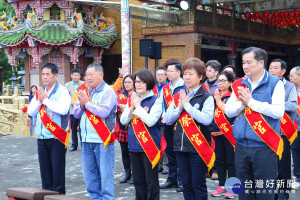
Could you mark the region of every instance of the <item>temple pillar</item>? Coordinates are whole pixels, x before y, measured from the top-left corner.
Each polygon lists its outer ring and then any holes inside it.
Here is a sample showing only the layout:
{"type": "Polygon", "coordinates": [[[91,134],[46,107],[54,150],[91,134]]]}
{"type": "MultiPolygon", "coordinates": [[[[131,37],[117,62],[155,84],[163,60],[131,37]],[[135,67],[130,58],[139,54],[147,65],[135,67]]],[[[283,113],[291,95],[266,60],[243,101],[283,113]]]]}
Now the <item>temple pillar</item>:
{"type": "Polygon", "coordinates": [[[131,45],[130,40],[131,42],[130,33],[130,21],[129,4],[129,0],[121,0],[121,31],[122,51],[122,68],[126,68],[124,69],[129,73],[131,73],[131,45]]]}

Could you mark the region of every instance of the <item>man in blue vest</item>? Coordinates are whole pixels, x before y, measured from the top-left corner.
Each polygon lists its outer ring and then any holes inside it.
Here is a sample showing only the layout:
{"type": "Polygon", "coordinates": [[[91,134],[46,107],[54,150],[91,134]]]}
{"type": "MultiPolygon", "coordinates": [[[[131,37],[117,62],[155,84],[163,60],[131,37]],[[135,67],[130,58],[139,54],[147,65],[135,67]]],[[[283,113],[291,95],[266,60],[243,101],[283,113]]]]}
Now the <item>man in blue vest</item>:
{"type": "MultiPolygon", "coordinates": [[[[269,73],[279,78],[283,82],[285,91],[285,111],[293,122],[296,114],[297,104],[297,94],[295,85],[286,80],[283,76],[287,69],[287,63],[280,59],[275,59],[271,61],[269,68],[269,73]]],[[[280,188],[278,185],[278,193],[275,194],[276,198],[281,200],[285,199],[289,199],[289,192],[290,188],[287,182],[291,180],[291,146],[289,141],[283,132],[281,130],[281,136],[283,140],[284,144],[284,150],[282,155],[282,159],[279,161],[278,172],[278,180],[284,183],[280,188]]]]}
{"type": "MultiPolygon", "coordinates": [[[[104,141],[100,138],[101,134],[105,129],[105,125],[111,133],[115,126],[117,105],[118,101],[115,91],[103,80],[104,72],[103,67],[97,63],[92,63],[87,68],[86,77],[89,88],[89,97],[84,91],[80,90],[78,96],[78,100],[75,104],[74,109],[74,117],[78,119],[80,118],[80,123],[82,143],[82,160],[83,176],[90,198],[99,200],[101,199],[114,200],[114,178],[113,174],[114,168],[114,154],[115,156],[114,144],[108,143],[104,149],[104,141]],[[91,117],[88,119],[86,110],[102,119],[104,123],[99,130],[94,127],[91,121],[91,117]]],[[[101,120],[96,119],[98,125],[101,120]]]]}
{"type": "Polygon", "coordinates": [[[245,200],[253,200],[257,199],[274,200],[275,196],[274,192],[276,184],[278,169],[278,156],[266,143],[272,143],[268,139],[262,140],[259,134],[271,135],[279,138],[277,141],[281,139],[278,135],[280,134],[280,120],[284,113],[284,86],[282,81],[278,78],[270,74],[264,69],[267,62],[267,53],[262,49],[255,47],[250,47],[242,51],[243,68],[245,75],[241,83],[248,88],[238,87],[239,100],[236,96],[234,91],[226,104],[225,110],[227,117],[236,117],[233,127],[233,133],[236,140],[235,151],[236,176],[241,182],[244,190],[240,193],[239,198],[245,200]],[[244,112],[245,108],[249,108],[262,115],[257,116],[260,124],[264,125],[257,127],[251,126],[244,112]],[[264,123],[265,121],[273,130],[266,132],[257,130],[265,130],[264,123]]]}
{"type": "Polygon", "coordinates": [[[34,97],[31,102],[28,109],[28,114],[31,116],[37,116],[36,127],[36,133],[38,148],[38,155],[40,167],[40,171],[42,182],[42,188],[59,192],[61,194],[65,194],[65,178],[66,152],[65,145],[56,138],[44,125],[41,119],[40,110],[42,105],[45,105],[46,109],[46,113],[50,116],[54,123],[58,125],[66,131],[69,129],[69,106],[71,103],[71,98],[66,88],[57,82],[58,70],[57,66],[52,63],[45,63],[42,68],[42,81],[44,85],[43,87],[38,89],[38,98],[34,97]]]}

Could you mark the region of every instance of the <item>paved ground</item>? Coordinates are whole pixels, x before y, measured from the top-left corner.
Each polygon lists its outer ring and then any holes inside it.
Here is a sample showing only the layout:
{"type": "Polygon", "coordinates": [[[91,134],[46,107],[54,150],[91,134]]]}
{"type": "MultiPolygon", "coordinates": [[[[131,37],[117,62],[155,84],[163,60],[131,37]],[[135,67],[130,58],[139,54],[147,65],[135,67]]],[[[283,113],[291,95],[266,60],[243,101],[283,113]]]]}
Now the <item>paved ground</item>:
{"type": "MultiPolygon", "coordinates": [[[[13,187],[22,187],[26,186],[31,187],[41,187],[40,175],[38,162],[36,142],[36,138],[28,137],[6,136],[0,136],[0,200],[8,200],[5,194],[6,188],[13,187]]],[[[81,149],[74,152],[67,152],[66,183],[67,194],[82,196],[87,196],[85,185],[83,181],[81,165],[81,149]]],[[[130,200],[134,199],[134,192],[135,194],[134,186],[129,184],[119,184],[118,181],[123,177],[124,172],[121,160],[121,152],[119,144],[115,142],[115,148],[116,152],[115,159],[115,170],[114,174],[115,178],[115,200],[130,200]]],[[[169,189],[167,190],[161,190],[160,196],[162,200],[172,199],[173,200],[179,200],[183,199],[182,193],[178,193],[173,189],[169,189]]],[[[207,179],[209,194],[216,189],[217,181],[214,181],[207,179]]],[[[293,194],[292,194],[290,199],[295,200],[300,199],[300,191],[298,190],[293,194]]],[[[160,183],[164,183],[167,177],[168,176],[160,174],[160,183]]],[[[224,197],[217,198],[209,197],[209,199],[214,200],[224,199],[224,197]]]]}

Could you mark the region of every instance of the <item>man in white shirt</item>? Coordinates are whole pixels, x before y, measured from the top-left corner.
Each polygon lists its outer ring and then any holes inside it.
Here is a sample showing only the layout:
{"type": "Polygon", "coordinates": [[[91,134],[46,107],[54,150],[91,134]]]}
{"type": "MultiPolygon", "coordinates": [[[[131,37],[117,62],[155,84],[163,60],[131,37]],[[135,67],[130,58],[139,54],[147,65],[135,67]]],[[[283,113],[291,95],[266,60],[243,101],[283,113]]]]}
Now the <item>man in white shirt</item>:
{"type": "Polygon", "coordinates": [[[262,49],[255,47],[249,47],[242,52],[242,56],[243,68],[245,75],[240,85],[246,86],[248,88],[240,87],[236,87],[226,104],[225,110],[227,117],[236,117],[233,127],[233,134],[237,141],[235,147],[235,154],[236,176],[241,181],[243,188],[239,196],[240,199],[247,199],[251,200],[258,199],[273,200],[278,170],[278,159],[277,154],[280,155],[280,144],[282,144],[282,140],[279,135],[280,133],[280,119],[284,113],[284,86],[282,81],[278,78],[270,74],[264,69],[267,62],[267,53],[262,49]],[[269,146],[270,144],[277,146],[278,152],[275,153],[269,146]],[[253,111],[261,114],[253,118],[253,111]],[[249,124],[253,120],[258,122],[249,124]],[[263,182],[258,187],[258,182],[263,182]],[[274,182],[273,186],[268,182],[274,182]],[[264,190],[268,191],[265,193],[261,192],[264,190]],[[267,128],[268,124],[272,129],[267,128]],[[244,108],[247,108],[246,113],[244,108]],[[248,108],[252,109],[250,112],[248,108]]]}
{"type": "Polygon", "coordinates": [[[67,89],[63,86],[57,83],[58,69],[56,65],[52,63],[45,63],[42,68],[42,79],[44,86],[38,90],[37,98],[33,98],[28,109],[28,114],[31,116],[37,116],[36,127],[36,133],[38,148],[38,155],[43,189],[51,190],[59,192],[59,194],[65,194],[65,180],[66,150],[65,146],[67,145],[68,141],[67,131],[69,130],[69,106],[71,103],[71,98],[67,89]]]}

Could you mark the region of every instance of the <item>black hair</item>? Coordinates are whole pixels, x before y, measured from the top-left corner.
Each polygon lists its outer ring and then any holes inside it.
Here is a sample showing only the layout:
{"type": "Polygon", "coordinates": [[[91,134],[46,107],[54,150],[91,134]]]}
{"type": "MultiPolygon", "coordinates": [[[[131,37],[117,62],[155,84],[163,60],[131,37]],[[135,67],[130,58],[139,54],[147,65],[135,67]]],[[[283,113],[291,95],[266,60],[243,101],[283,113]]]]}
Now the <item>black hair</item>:
{"type": "Polygon", "coordinates": [[[155,80],[153,75],[151,71],[147,69],[142,69],[135,73],[135,79],[136,81],[136,77],[140,77],[138,78],[145,83],[146,83],[146,88],[147,86],[146,90],[152,90],[155,85],[155,80]]]}
{"type": "Polygon", "coordinates": [[[56,65],[52,63],[47,63],[43,65],[41,70],[45,69],[43,68],[47,68],[51,69],[51,73],[54,74],[58,74],[58,69],[56,65]]]}
{"type": "Polygon", "coordinates": [[[281,63],[281,67],[282,71],[284,68],[286,71],[287,67],[287,63],[283,60],[278,58],[277,59],[273,59],[270,63],[270,64],[274,62],[280,62],[281,63]]]}
{"type": "Polygon", "coordinates": [[[245,49],[242,52],[242,56],[247,53],[249,53],[253,52],[254,56],[254,59],[258,61],[263,60],[264,62],[264,66],[266,66],[267,65],[268,55],[266,51],[260,48],[256,47],[249,47],[245,49]]]}
{"type": "Polygon", "coordinates": [[[227,71],[223,71],[219,73],[221,74],[219,75],[223,75],[226,76],[227,80],[232,83],[235,81],[234,74],[231,72],[227,71]]]}
{"type": "Polygon", "coordinates": [[[180,62],[176,61],[172,61],[166,64],[166,68],[167,70],[168,66],[172,65],[176,65],[175,66],[178,71],[179,69],[182,74],[182,64],[180,62]]]}
{"type": "Polygon", "coordinates": [[[160,67],[156,68],[156,73],[158,70],[162,70],[167,71],[167,68],[163,66],[158,66],[160,67]]]}
{"type": "Polygon", "coordinates": [[[220,72],[221,68],[221,63],[220,65],[219,61],[215,60],[211,60],[207,61],[205,65],[207,69],[208,66],[211,66],[215,71],[220,72]]]}
{"type": "Polygon", "coordinates": [[[135,89],[135,75],[133,74],[127,74],[127,75],[123,77],[123,80],[122,87],[125,91],[124,82],[127,77],[128,77],[133,80],[133,85],[135,89]]]}
{"type": "Polygon", "coordinates": [[[36,85],[32,85],[30,89],[30,93],[32,96],[32,88],[34,88],[35,87],[37,91],[38,89],[36,85]]]}
{"type": "Polygon", "coordinates": [[[230,68],[234,71],[232,72],[235,73],[235,67],[232,65],[226,65],[223,69],[223,71],[228,68],[230,68]]]}
{"type": "Polygon", "coordinates": [[[82,74],[81,73],[80,69],[76,68],[74,68],[71,70],[71,74],[76,73],[82,74]]]}

